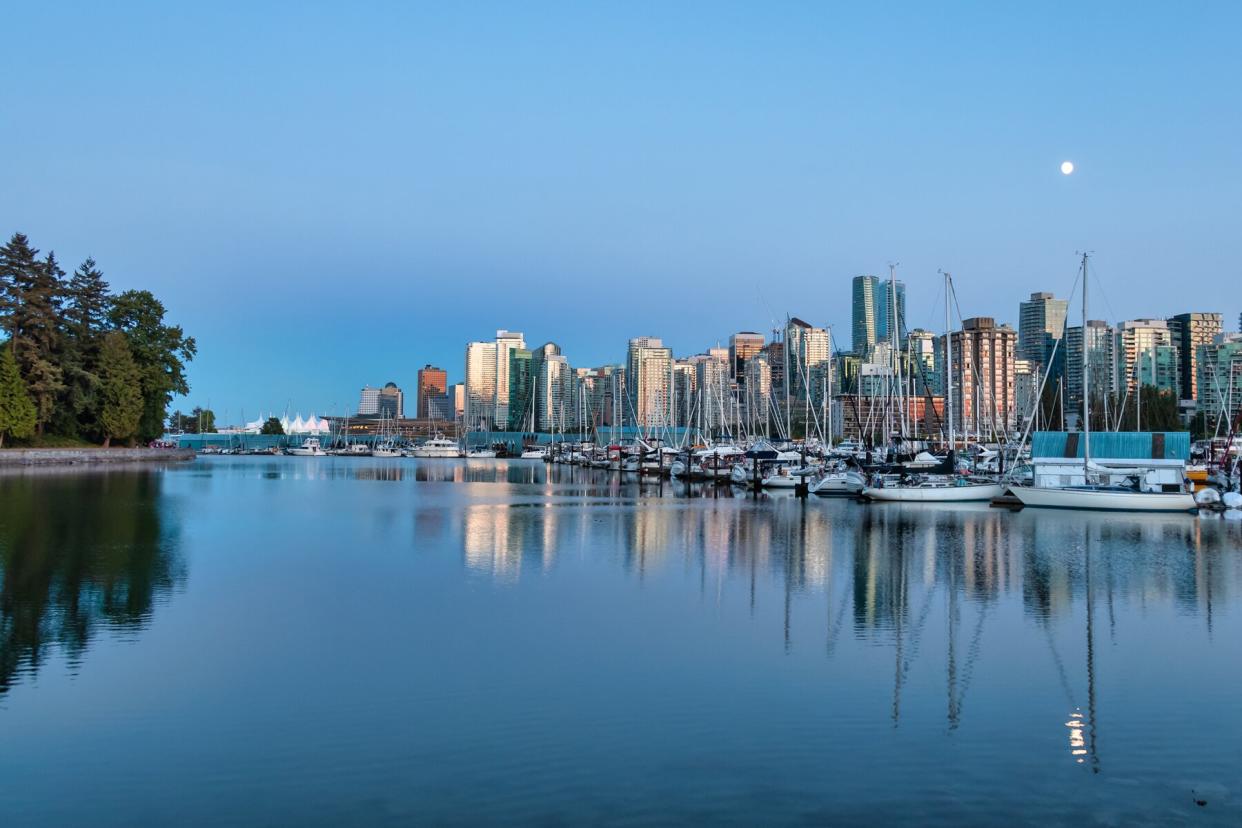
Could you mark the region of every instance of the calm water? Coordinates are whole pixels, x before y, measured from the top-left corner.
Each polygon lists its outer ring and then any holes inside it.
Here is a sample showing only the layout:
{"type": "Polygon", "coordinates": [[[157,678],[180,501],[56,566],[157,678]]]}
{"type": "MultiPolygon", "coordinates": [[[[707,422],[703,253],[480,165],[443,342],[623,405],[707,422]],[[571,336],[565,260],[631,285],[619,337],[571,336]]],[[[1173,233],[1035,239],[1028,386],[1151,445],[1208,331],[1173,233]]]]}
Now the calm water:
{"type": "Polygon", "coordinates": [[[0,822],[6,825],[542,823],[884,823],[1239,824],[1242,815],[1242,522],[860,504],[617,484],[605,474],[528,462],[217,458],[174,469],[0,476],[0,822]]]}

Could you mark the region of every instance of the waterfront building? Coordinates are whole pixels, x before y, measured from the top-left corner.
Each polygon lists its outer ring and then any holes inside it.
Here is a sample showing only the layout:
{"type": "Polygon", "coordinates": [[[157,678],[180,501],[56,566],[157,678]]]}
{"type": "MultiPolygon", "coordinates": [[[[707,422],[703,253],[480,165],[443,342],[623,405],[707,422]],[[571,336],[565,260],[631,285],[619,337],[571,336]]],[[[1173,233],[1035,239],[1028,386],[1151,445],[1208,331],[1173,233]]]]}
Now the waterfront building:
{"type": "Polygon", "coordinates": [[[860,275],[853,278],[852,287],[852,350],[855,355],[866,359],[870,350],[877,343],[877,305],[879,297],[879,278],[872,275],[860,275]]]}
{"type": "Polygon", "coordinates": [[[574,375],[565,356],[559,353],[559,347],[554,353],[546,349],[539,360],[537,395],[537,422],[539,430],[547,433],[568,432],[578,429],[578,419],[576,415],[574,375]]]}
{"type": "Polygon", "coordinates": [[[1178,395],[1181,387],[1180,366],[1180,353],[1176,345],[1154,345],[1138,353],[1136,359],[1136,368],[1139,386],[1151,386],[1174,395],[1178,395]]]}
{"type": "Polygon", "coordinates": [[[890,278],[880,283],[878,295],[878,305],[875,311],[875,342],[900,341],[905,327],[905,299],[906,289],[903,281],[890,278]]]}
{"type": "Polygon", "coordinates": [[[1057,343],[1062,339],[1068,311],[1068,300],[1056,299],[1051,292],[1031,293],[1029,301],[1020,302],[1017,356],[1038,364],[1053,380],[1061,375],[1064,364],[1063,342],[1059,348],[1057,343]]]}
{"type": "Polygon", "coordinates": [[[431,416],[429,412],[430,407],[429,398],[434,397],[442,397],[448,393],[447,372],[440,368],[427,364],[417,372],[417,392],[416,413],[418,418],[425,418],[431,416]]]}
{"type": "Polygon", "coordinates": [[[496,354],[495,405],[494,423],[507,425],[509,414],[510,391],[509,372],[509,356],[512,350],[526,348],[523,333],[504,330],[497,330],[495,344],[496,354]]]}
{"type": "Polygon", "coordinates": [[[1064,373],[1064,407],[1068,416],[1082,411],[1083,371],[1084,353],[1086,354],[1093,404],[1103,415],[1106,401],[1117,396],[1119,385],[1117,372],[1116,339],[1113,329],[1103,320],[1087,320],[1085,345],[1082,325],[1067,328],[1065,336],[1066,366],[1064,373]]]}
{"type": "Polygon", "coordinates": [[[377,404],[377,413],[380,417],[389,418],[404,418],[403,391],[393,382],[388,382],[379,390],[377,404]]]}
{"type": "Polygon", "coordinates": [[[577,373],[581,384],[585,388],[588,422],[598,426],[618,426],[622,424],[626,400],[624,379],[625,375],[624,367],[619,365],[608,365],[589,369],[579,369],[577,373]]]}
{"type": "Polygon", "coordinates": [[[765,348],[766,362],[768,366],[770,382],[770,392],[775,399],[783,399],[785,392],[786,374],[785,343],[781,341],[772,341],[765,348]]]}
{"type": "Polygon", "coordinates": [[[1043,380],[1043,366],[1039,361],[1017,357],[1014,361],[1014,385],[1015,415],[1017,427],[1023,428],[1038,407],[1040,385],[1043,380]]]}
{"type": "Polygon", "coordinates": [[[697,363],[703,356],[693,356],[686,359],[675,361],[673,367],[673,424],[682,427],[690,426],[697,423],[697,363]]]}
{"type": "Polygon", "coordinates": [[[379,399],[380,389],[367,385],[362,388],[360,396],[360,400],[357,412],[358,416],[374,416],[379,414],[379,399]]]}
{"type": "Polygon", "coordinates": [[[669,428],[672,424],[673,358],[671,349],[664,346],[661,339],[654,337],[636,337],[629,341],[626,366],[626,390],[628,398],[626,420],[644,430],[669,428]]]}
{"type": "Polygon", "coordinates": [[[509,353],[509,388],[510,400],[507,430],[514,432],[534,430],[536,418],[536,384],[538,377],[538,363],[535,352],[525,348],[514,348],[509,353]]]}
{"type": "Polygon", "coordinates": [[[424,399],[424,411],[417,419],[426,420],[453,421],[457,416],[454,405],[454,396],[451,392],[439,395],[427,395],[424,399]]]}
{"type": "MultiPolygon", "coordinates": [[[[1167,354],[1163,360],[1158,360],[1155,353],[1160,346],[1176,348],[1167,321],[1158,319],[1139,319],[1124,321],[1118,325],[1116,331],[1116,353],[1120,390],[1135,393],[1140,380],[1140,355],[1144,355],[1144,360],[1149,366],[1158,362],[1164,365],[1166,369],[1162,376],[1163,382],[1158,384],[1159,388],[1177,393],[1180,383],[1178,377],[1169,376],[1167,354]]],[[[1173,356],[1173,365],[1177,364],[1177,357],[1173,356]]],[[[1152,381],[1143,384],[1157,384],[1152,381]]]]}
{"type": "Polygon", "coordinates": [[[909,361],[910,373],[914,379],[913,386],[917,394],[929,393],[936,395],[941,393],[937,374],[936,345],[937,338],[933,332],[921,328],[917,328],[909,332],[907,339],[909,348],[909,361]]]}
{"type": "Polygon", "coordinates": [[[496,372],[497,359],[495,341],[478,341],[468,343],[466,350],[463,410],[464,426],[467,431],[489,431],[495,428],[496,372]]]}
{"type": "Polygon", "coordinates": [[[1197,412],[1205,414],[1210,429],[1220,425],[1222,433],[1228,432],[1230,424],[1235,423],[1242,409],[1242,333],[1217,334],[1211,343],[1199,346],[1196,361],[1198,397],[1197,402],[1197,412]]]}
{"type": "Polygon", "coordinates": [[[466,389],[465,383],[455,383],[450,390],[453,401],[454,418],[459,419],[464,418],[465,411],[466,389]]]}
{"type": "Polygon", "coordinates": [[[1208,312],[1189,312],[1176,315],[1167,320],[1174,345],[1178,348],[1180,383],[1179,395],[1181,400],[1197,400],[1197,356],[1199,347],[1212,344],[1217,336],[1223,332],[1223,314],[1208,312]]]}
{"type": "Polygon", "coordinates": [[[976,317],[963,320],[963,329],[951,333],[952,365],[953,403],[955,423],[962,434],[1000,435],[1013,429],[1016,421],[1016,403],[1014,392],[1017,332],[1007,325],[997,325],[991,317],[976,317]]]}
{"type": "Polygon", "coordinates": [[[733,334],[730,338],[728,352],[731,378],[736,380],[744,376],[746,362],[761,353],[765,344],[765,336],[761,333],[744,331],[733,334]]]}
{"type": "Polygon", "coordinates": [[[716,347],[710,349],[695,362],[696,377],[695,383],[700,413],[701,428],[709,434],[719,434],[726,430],[733,417],[732,413],[733,405],[730,372],[730,349],[716,347]]]}
{"type": "Polygon", "coordinates": [[[746,361],[744,369],[742,395],[742,405],[746,419],[752,432],[760,430],[760,423],[764,424],[763,432],[767,433],[766,427],[770,411],[772,387],[772,372],[766,355],[762,353],[746,361]]]}

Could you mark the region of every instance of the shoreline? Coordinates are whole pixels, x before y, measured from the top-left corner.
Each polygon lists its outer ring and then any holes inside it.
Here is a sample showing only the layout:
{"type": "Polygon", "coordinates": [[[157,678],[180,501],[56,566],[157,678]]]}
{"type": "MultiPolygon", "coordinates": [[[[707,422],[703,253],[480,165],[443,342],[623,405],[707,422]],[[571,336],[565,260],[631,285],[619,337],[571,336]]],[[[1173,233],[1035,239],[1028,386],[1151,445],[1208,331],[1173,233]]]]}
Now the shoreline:
{"type": "Polygon", "coordinates": [[[0,469],[29,467],[92,466],[128,463],[164,463],[193,461],[196,453],[191,449],[128,448],[124,447],[111,448],[92,447],[88,448],[26,448],[0,449],[0,469]]]}

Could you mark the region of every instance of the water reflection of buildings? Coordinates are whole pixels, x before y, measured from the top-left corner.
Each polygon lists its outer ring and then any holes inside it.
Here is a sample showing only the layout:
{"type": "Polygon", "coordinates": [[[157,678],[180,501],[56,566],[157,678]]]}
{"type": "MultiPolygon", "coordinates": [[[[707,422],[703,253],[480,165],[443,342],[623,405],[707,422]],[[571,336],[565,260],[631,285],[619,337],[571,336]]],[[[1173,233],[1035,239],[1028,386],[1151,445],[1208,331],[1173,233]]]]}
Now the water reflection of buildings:
{"type": "Polygon", "coordinates": [[[35,672],[54,649],[63,652],[70,664],[78,663],[100,628],[137,631],[149,623],[157,602],[185,579],[185,568],[178,551],[178,530],[161,507],[161,475],[148,472],[108,472],[73,475],[0,478],[0,696],[9,690],[22,672],[35,672]]]}

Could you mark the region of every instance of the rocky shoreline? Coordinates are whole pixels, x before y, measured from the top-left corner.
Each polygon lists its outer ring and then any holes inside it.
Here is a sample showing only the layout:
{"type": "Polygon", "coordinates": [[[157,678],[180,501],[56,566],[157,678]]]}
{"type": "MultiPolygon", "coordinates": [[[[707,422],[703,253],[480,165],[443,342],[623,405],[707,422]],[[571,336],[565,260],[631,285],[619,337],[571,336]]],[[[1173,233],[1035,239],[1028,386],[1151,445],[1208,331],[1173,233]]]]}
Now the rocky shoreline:
{"type": "Polygon", "coordinates": [[[145,448],[119,448],[17,448],[0,450],[0,468],[39,466],[67,466],[130,463],[159,463],[192,461],[196,453],[191,449],[145,448]]]}

